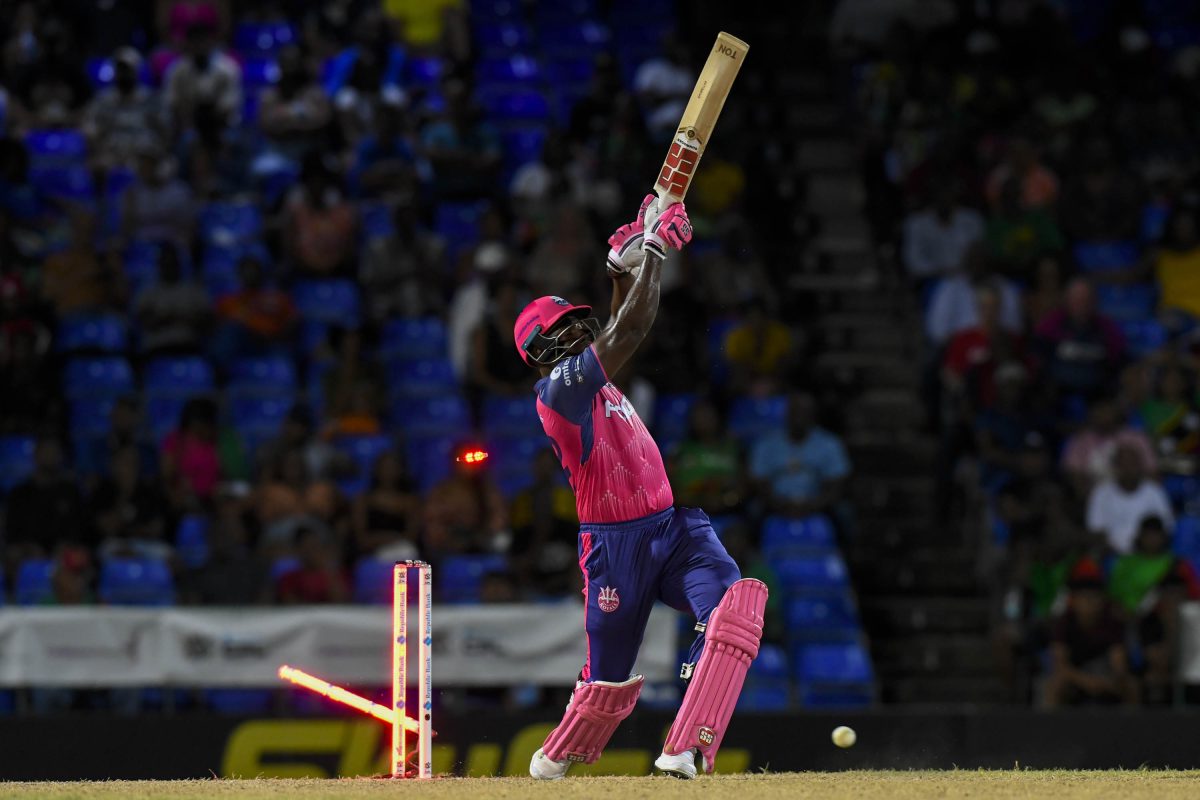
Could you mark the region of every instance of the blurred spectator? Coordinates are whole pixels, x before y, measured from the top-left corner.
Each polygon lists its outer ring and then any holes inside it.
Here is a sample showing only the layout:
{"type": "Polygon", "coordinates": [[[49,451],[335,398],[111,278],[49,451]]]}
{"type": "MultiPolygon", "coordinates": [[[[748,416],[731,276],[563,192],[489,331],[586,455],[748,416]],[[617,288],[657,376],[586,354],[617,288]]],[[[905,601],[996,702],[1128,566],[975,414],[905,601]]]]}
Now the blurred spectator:
{"type": "Polygon", "coordinates": [[[352,520],[355,553],[389,561],[419,558],[421,499],[414,480],[399,452],[391,451],[381,455],[373,464],[369,489],[354,499],[352,520]]]}
{"type": "Polygon", "coordinates": [[[1200,412],[1197,408],[1197,395],[1193,376],[1178,363],[1168,363],[1159,370],[1152,393],[1136,409],[1141,426],[1152,441],[1163,463],[1164,472],[1168,470],[1187,473],[1200,450],[1200,412]]]}
{"type": "Polygon", "coordinates": [[[207,292],[199,283],[184,278],[178,249],[169,242],[161,242],[159,248],[157,282],[142,291],[137,297],[133,309],[142,333],[141,342],[142,352],[148,355],[200,353],[211,318],[212,309],[207,292]]]}
{"type": "Polygon", "coordinates": [[[977,300],[979,287],[987,286],[1000,297],[1000,324],[1008,331],[1017,332],[1022,330],[1021,304],[1019,292],[1015,284],[993,273],[982,244],[969,246],[964,258],[963,271],[939,282],[931,296],[925,322],[926,334],[935,345],[941,346],[959,332],[976,327],[979,323],[977,300]]]}
{"type": "Polygon", "coordinates": [[[451,299],[447,318],[449,356],[459,380],[466,380],[472,349],[472,334],[483,322],[494,291],[505,278],[504,272],[509,263],[509,256],[506,244],[499,242],[486,242],[475,250],[472,274],[458,286],[451,299]]]}
{"type": "Polygon", "coordinates": [[[1142,455],[1137,448],[1127,444],[1118,446],[1113,457],[1114,478],[1098,482],[1088,499],[1086,520],[1089,530],[1104,538],[1109,548],[1121,555],[1133,552],[1135,540],[1144,519],[1151,516],[1158,517],[1161,525],[1173,527],[1174,519],[1170,501],[1161,485],[1147,475],[1142,455]]]}
{"type": "Polygon", "coordinates": [[[527,365],[512,356],[512,333],[517,315],[529,300],[523,286],[516,281],[506,280],[497,287],[485,317],[473,332],[471,358],[467,373],[467,386],[479,396],[492,395],[514,396],[530,392],[535,377],[527,365]]]}
{"type": "Polygon", "coordinates": [[[1114,454],[1120,446],[1127,446],[1140,455],[1144,475],[1157,474],[1157,462],[1154,451],[1145,434],[1121,423],[1119,406],[1112,398],[1102,398],[1094,403],[1089,410],[1086,426],[1067,440],[1062,453],[1061,465],[1079,495],[1087,497],[1094,483],[1114,477],[1114,454]]]}
{"type": "Polygon", "coordinates": [[[766,435],[755,444],[750,459],[750,475],[761,484],[762,495],[770,512],[799,517],[831,511],[841,498],[851,467],[847,453],[839,437],[816,425],[816,406],[814,398],[806,392],[796,392],[789,396],[788,405],[787,431],[782,434],[775,433],[766,435]]]}
{"type": "Polygon", "coordinates": [[[24,433],[37,428],[42,421],[53,417],[62,400],[55,363],[50,357],[51,333],[32,313],[25,301],[25,291],[19,279],[12,274],[0,277],[0,383],[4,388],[0,393],[0,429],[24,433]]]}
{"type": "Polygon", "coordinates": [[[332,117],[332,109],[321,87],[311,74],[303,52],[298,46],[287,46],[278,54],[279,80],[264,89],[259,101],[258,123],[270,146],[288,159],[298,161],[307,153],[321,148],[332,117]]]}
{"type": "Polygon", "coordinates": [[[117,453],[131,449],[138,454],[138,471],[141,478],[146,479],[159,478],[157,448],[140,433],[140,409],[137,397],[126,395],[115,400],[109,418],[109,429],[107,434],[91,442],[83,450],[84,454],[77,466],[83,475],[92,478],[110,474],[113,468],[112,461],[117,453]]]}
{"type": "Polygon", "coordinates": [[[287,292],[267,283],[262,262],[256,256],[245,256],[238,262],[239,288],[233,292],[220,298],[216,304],[217,329],[211,344],[216,360],[227,364],[232,358],[283,352],[287,352],[297,315],[295,306],[287,292]]]}
{"type": "Polygon", "coordinates": [[[314,415],[308,405],[296,404],[290,410],[283,423],[279,437],[263,446],[259,453],[259,462],[264,465],[277,464],[286,452],[295,451],[302,454],[308,475],[315,480],[329,480],[353,474],[353,464],[347,455],[316,434],[314,415]]]}
{"type": "Polygon", "coordinates": [[[80,207],[70,214],[70,240],[68,248],[52,253],[47,257],[43,267],[41,294],[59,319],[82,312],[96,312],[109,309],[115,305],[116,296],[113,276],[97,251],[95,216],[80,207]]]}
{"type": "Polygon", "coordinates": [[[1140,521],[1131,551],[1117,558],[1112,567],[1109,579],[1109,593],[1126,613],[1136,616],[1146,598],[1177,566],[1177,559],[1171,550],[1171,536],[1164,526],[1163,520],[1156,516],[1144,516],[1140,521]]]}
{"type": "Polygon", "coordinates": [[[455,461],[452,474],[434,486],[426,498],[424,526],[425,545],[423,551],[427,557],[435,558],[445,554],[490,552],[507,547],[510,542],[508,510],[503,497],[488,471],[487,462],[469,463],[458,459],[458,455],[469,447],[465,442],[455,449],[455,461]]]}
{"type": "MultiPolygon", "coordinates": [[[[1061,552],[1075,552],[1086,544],[1084,532],[1073,520],[1073,509],[1066,489],[1053,471],[1053,462],[1046,442],[1039,433],[1027,433],[1018,452],[1013,453],[1008,468],[1008,473],[997,493],[996,510],[1008,533],[1009,546],[1017,560],[1028,558],[1045,564],[1057,561],[1061,552]]],[[[1047,607],[1055,594],[1050,591],[1045,597],[1047,607]]]]}
{"type": "Polygon", "coordinates": [[[485,121],[477,108],[472,104],[468,88],[456,78],[445,83],[443,90],[446,111],[442,117],[433,121],[424,127],[420,134],[421,144],[434,169],[434,184],[438,198],[445,200],[465,200],[491,196],[495,191],[494,181],[498,177],[503,155],[499,136],[489,122],[485,121]]]}
{"type": "Polygon", "coordinates": [[[397,203],[393,216],[393,231],[385,236],[372,238],[365,245],[358,273],[358,280],[368,305],[368,314],[378,324],[395,316],[410,318],[441,313],[443,304],[441,282],[443,278],[446,243],[421,223],[414,197],[409,196],[397,203]]]}
{"type": "Polygon", "coordinates": [[[1197,214],[1194,208],[1182,206],[1174,211],[1167,221],[1164,237],[1158,250],[1153,257],[1154,268],[1159,288],[1160,304],[1169,321],[1170,327],[1180,330],[1189,330],[1200,316],[1200,231],[1197,227],[1197,214]]]}
{"type": "Polygon", "coordinates": [[[256,515],[262,530],[261,543],[270,548],[281,548],[293,542],[301,531],[307,528],[326,530],[335,520],[341,501],[336,487],[331,482],[309,475],[302,452],[293,450],[284,452],[271,464],[267,466],[265,477],[256,488],[253,500],[256,515]]]}
{"type": "Polygon", "coordinates": [[[676,500],[680,505],[702,507],[711,514],[722,514],[738,509],[744,504],[746,491],[742,455],[737,442],[726,430],[716,407],[712,402],[702,399],[692,408],[688,436],[670,452],[668,460],[669,473],[676,500]]]}
{"type": "Polygon", "coordinates": [[[517,584],[512,575],[504,572],[489,572],[483,576],[480,585],[480,602],[484,604],[499,604],[520,602],[520,594],[517,584]]]}
{"type": "Polygon", "coordinates": [[[167,558],[172,554],[172,548],[164,539],[168,523],[167,501],[158,482],[142,478],[139,452],[133,448],[126,448],[113,453],[108,474],[101,481],[90,497],[89,517],[93,520],[103,553],[110,555],[133,553],[139,556],[167,558]]]}
{"type": "Polygon", "coordinates": [[[206,563],[194,573],[181,580],[181,598],[183,602],[210,605],[260,605],[273,599],[273,588],[270,584],[268,567],[260,555],[249,546],[247,525],[243,515],[243,505],[235,498],[222,497],[218,501],[216,515],[210,526],[210,554],[206,563]]]}
{"type": "Polygon", "coordinates": [[[1069,591],[1067,610],[1054,621],[1050,650],[1052,662],[1045,689],[1045,704],[1052,708],[1065,705],[1129,703],[1137,702],[1137,685],[1130,673],[1123,626],[1106,598],[1100,568],[1090,561],[1084,561],[1075,567],[1068,584],[1069,591]]]}
{"type": "Polygon", "coordinates": [[[377,364],[368,354],[371,348],[364,340],[366,333],[363,329],[336,327],[329,330],[327,338],[328,349],[333,355],[332,367],[323,377],[323,394],[327,410],[327,424],[322,434],[328,438],[339,435],[371,435],[380,432],[379,406],[383,392],[377,364]]]}
{"type": "Polygon", "coordinates": [[[548,294],[566,297],[582,290],[586,276],[591,276],[598,257],[595,244],[597,240],[583,208],[573,203],[567,202],[557,205],[547,223],[547,227],[530,257],[524,262],[524,273],[536,297],[548,294]]]}
{"type": "Polygon", "coordinates": [[[29,58],[21,68],[14,68],[12,72],[12,84],[28,115],[31,128],[68,128],[77,127],[80,111],[88,99],[90,88],[83,69],[82,50],[74,38],[66,21],[51,13],[43,15],[34,34],[15,43],[29,58]]]}
{"type": "Polygon", "coordinates": [[[283,244],[288,260],[298,274],[313,277],[332,277],[352,273],[358,223],[354,208],[345,197],[336,174],[327,166],[319,153],[312,153],[304,160],[300,183],[289,196],[286,205],[283,244]]]}
{"type": "Polygon", "coordinates": [[[1053,172],[1041,162],[1037,148],[1027,135],[1017,135],[1010,140],[1004,160],[994,168],[988,177],[986,191],[989,202],[994,210],[1001,207],[1005,186],[1010,180],[1016,181],[1018,204],[1022,209],[1052,209],[1057,201],[1059,190],[1059,181],[1053,172]]]}
{"type": "Polygon", "coordinates": [[[397,41],[390,21],[381,11],[377,2],[330,2],[315,20],[331,46],[340,46],[346,42],[350,43],[330,60],[323,79],[324,89],[340,108],[354,101],[347,97],[347,90],[375,94],[387,89],[399,90],[406,57],[405,49],[397,41]]]}
{"type": "Polygon", "coordinates": [[[90,605],[95,603],[95,598],[91,588],[94,576],[94,570],[91,556],[87,549],[77,546],[60,547],[55,557],[52,578],[52,595],[49,603],[56,606],[69,605],[90,605]]]}
{"type": "Polygon", "coordinates": [[[513,499],[511,510],[513,539],[510,551],[510,561],[521,585],[539,594],[564,595],[571,589],[577,571],[576,536],[579,526],[574,495],[566,483],[560,463],[552,450],[546,449],[538,453],[532,464],[532,484],[513,499]]]}
{"type": "Polygon", "coordinates": [[[993,214],[987,222],[986,241],[989,257],[996,267],[1006,274],[1019,277],[1032,275],[1038,259],[1062,249],[1063,239],[1053,219],[1044,207],[1022,205],[1019,185],[1016,179],[1009,179],[1001,186],[993,214]]]}
{"type": "Polygon", "coordinates": [[[416,157],[410,142],[410,131],[406,129],[407,115],[404,108],[395,103],[384,102],[374,115],[370,129],[355,146],[351,171],[352,185],[356,185],[363,196],[374,197],[378,196],[411,198],[417,188],[416,157]]]}
{"type": "Polygon", "coordinates": [[[303,524],[296,528],[294,536],[296,550],[300,563],[297,568],[283,574],[277,582],[277,597],[279,602],[286,605],[305,604],[346,603],[350,600],[349,580],[336,555],[336,550],[327,535],[319,527],[303,524]]]}
{"type": "Polygon", "coordinates": [[[155,21],[160,37],[176,46],[182,47],[186,43],[190,31],[197,25],[205,27],[214,32],[223,32],[227,26],[229,17],[228,0],[155,0],[155,21]]]}
{"type": "Polygon", "coordinates": [[[977,211],[960,203],[958,184],[951,179],[944,179],[937,187],[932,206],[910,214],[904,224],[904,264],[911,277],[919,281],[929,280],[956,272],[962,267],[968,248],[984,236],[984,221],[977,211]]]}
{"type": "Polygon", "coordinates": [[[1047,369],[1047,375],[1060,392],[1091,399],[1113,389],[1113,379],[1119,372],[1125,349],[1123,333],[1114,322],[1097,311],[1095,293],[1087,279],[1077,278],[1070,282],[1065,290],[1062,307],[1038,322],[1034,333],[1036,346],[1047,369]]]}
{"type": "Polygon", "coordinates": [[[196,112],[192,129],[180,135],[180,149],[182,162],[182,172],[197,197],[206,200],[221,200],[236,197],[261,188],[267,195],[266,199],[273,206],[276,201],[276,192],[283,191],[287,183],[281,180],[278,185],[272,184],[271,168],[279,170],[286,176],[286,164],[279,164],[280,159],[261,153],[261,142],[256,131],[245,127],[229,127],[212,106],[201,106],[196,112]]]}
{"type": "Polygon", "coordinates": [[[206,20],[194,20],[187,26],[182,56],[168,68],[163,81],[166,104],[178,129],[185,130],[193,127],[197,112],[206,107],[214,111],[227,127],[238,124],[242,110],[242,70],[236,61],[217,47],[215,26],[206,20]]]}
{"type": "Polygon", "coordinates": [[[1080,171],[1067,180],[1063,193],[1061,216],[1064,230],[1072,239],[1088,241],[1135,240],[1139,233],[1143,203],[1141,187],[1136,176],[1124,170],[1118,161],[1110,144],[1102,139],[1094,139],[1085,146],[1081,159],[1080,171]]]}
{"type": "Polygon", "coordinates": [[[1149,607],[1140,617],[1137,624],[1137,641],[1141,648],[1145,664],[1144,681],[1145,699],[1148,704],[1165,705],[1171,701],[1180,667],[1180,607],[1185,602],[1200,599],[1200,590],[1195,569],[1186,561],[1175,559],[1171,568],[1145,596],[1143,605],[1149,607]]]}
{"type": "Polygon", "coordinates": [[[1024,317],[1032,324],[1036,325],[1061,307],[1065,289],[1064,284],[1063,268],[1058,258],[1051,256],[1046,256],[1039,259],[1034,270],[1031,285],[1025,290],[1023,298],[1024,317]]]}
{"type": "Polygon", "coordinates": [[[753,296],[742,305],[742,321],[727,333],[723,345],[724,355],[732,371],[730,391],[760,396],[776,393],[785,383],[796,356],[792,334],[787,325],[769,314],[765,299],[753,296]]]}
{"type": "Polygon", "coordinates": [[[137,240],[158,242],[165,241],[185,250],[190,247],[195,220],[195,210],[192,191],[175,173],[175,163],[166,157],[164,152],[148,144],[139,149],[137,163],[137,177],[124,192],[121,199],[121,232],[125,241],[137,240]]]}
{"type": "Polygon", "coordinates": [[[93,163],[97,169],[104,171],[117,167],[133,167],[140,152],[149,149],[161,150],[167,145],[169,120],[156,91],[139,83],[142,58],[136,49],[124,45],[113,54],[112,61],[114,74],[113,85],[99,91],[88,107],[82,130],[89,140],[93,163]]]}
{"type": "Polygon", "coordinates": [[[548,146],[553,138],[557,144],[557,150],[565,159],[567,152],[566,144],[595,148],[612,133],[612,120],[616,98],[622,91],[621,78],[616,59],[611,53],[600,53],[595,57],[594,66],[585,94],[572,106],[566,131],[566,141],[553,136],[546,140],[548,146]]]}
{"type": "Polygon", "coordinates": [[[994,286],[984,284],[976,290],[977,326],[959,332],[951,339],[944,353],[942,375],[944,384],[951,396],[964,402],[968,412],[988,408],[994,404],[996,395],[995,372],[999,365],[1011,361],[1025,361],[1025,346],[1023,337],[1004,328],[1001,319],[1001,296],[994,286]]]}
{"type": "Polygon", "coordinates": [[[1019,361],[1007,361],[997,366],[994,377],[995,399],[990,406],[979,410],[973,421],[976,444],[980,461],[980,480],[985,487],[992,487],[1018,469],[1023,451],[1034,436],[1040,446],[1044,446],[1040,422],[1031,406],[1029,395],[1029,372],[1019,361]]]}
{"type": "Polygon", "coordinates": [[[12,489],[7,498],[5,513],[4,538],[10,563],[24,559],[49,557],[60,545],[71,543],[88,543],[82,498],[78,487],[64,466],[62,446],[53,436],[42,436],[37,441],[34,452],[34,470],[30,477],[12,489]]]}
{"type": "Polygon", "coordinates": [[[634,76],[633,85],[639,99],[651,138],[660,142],[674,133],[697,78],[690,65],[690,55],[685,41],[672,33],[664,38],[661,54],[650,59],[639,66],[634,76]]]}
{"type": "Polygon", "coordinates": [[[178,427],[164,438],[161,448],[161,460],[164,482],[173,507],[178,510],[192,509],[199,503],[205,503],[211,499],[222,476],[218,446],[218,410],[215,401],[206,397],[194,397],[188,400],[181,411],[178,427]]]}

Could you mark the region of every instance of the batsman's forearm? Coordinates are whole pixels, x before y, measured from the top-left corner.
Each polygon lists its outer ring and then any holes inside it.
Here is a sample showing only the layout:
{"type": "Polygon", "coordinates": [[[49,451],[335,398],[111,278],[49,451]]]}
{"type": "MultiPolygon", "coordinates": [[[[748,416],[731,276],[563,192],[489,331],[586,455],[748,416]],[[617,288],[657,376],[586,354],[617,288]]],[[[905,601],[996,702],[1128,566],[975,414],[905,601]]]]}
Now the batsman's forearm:
{"type": "Polygon", "coordinates": [[[636,336],[639,340],[647,334],[655,321],[659,305],[661,289],[661,275],[663,259],[648,251],[641,269],[629,288],[616,316],[615,324],[625,335],[636,336]]]}
{"type": "Polygon", "coordinates": [[[630,289],[635,279],[630,273],[623,273],[612,276],[613,286],[613,292],[610,307],[610,321],[614,320],[624,303],[630,289]]]}

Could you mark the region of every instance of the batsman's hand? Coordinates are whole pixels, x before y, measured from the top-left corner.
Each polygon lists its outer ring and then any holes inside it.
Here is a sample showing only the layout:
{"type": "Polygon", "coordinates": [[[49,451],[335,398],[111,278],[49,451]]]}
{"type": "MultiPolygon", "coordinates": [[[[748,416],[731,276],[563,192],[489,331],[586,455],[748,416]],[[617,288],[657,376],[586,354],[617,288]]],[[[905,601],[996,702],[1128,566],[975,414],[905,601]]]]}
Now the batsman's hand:
{"type": "Polygon", "coordinates": [[[672,248],[679,250],[692,239],[693,232],[684,204],[680,202],[671,205],[664,209],[655,221],[643,231],[644,241],[643,246],[646,252],[655,254],[661,258],[665,257],[666,251],[672,248]]]}
{"type": "Polygon", "coordinates": [[[634,221],[621,226],[608,240],[610,247],[607,259],[607,272],[612,277],[629,273],[640,267],[644,260],[644,220],[647,209],[656,199],[656,195],[650,194],[643,201],[634,221]]]}

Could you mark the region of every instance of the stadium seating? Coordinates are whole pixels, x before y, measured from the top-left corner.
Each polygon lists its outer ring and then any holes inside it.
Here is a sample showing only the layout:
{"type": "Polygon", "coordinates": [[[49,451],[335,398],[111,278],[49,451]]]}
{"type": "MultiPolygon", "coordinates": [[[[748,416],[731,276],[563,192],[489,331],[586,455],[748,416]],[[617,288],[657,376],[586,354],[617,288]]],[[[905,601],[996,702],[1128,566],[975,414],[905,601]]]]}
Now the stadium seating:
{"type": "Polygon", "coordinates": [[[204,566],[208,561],[210,554],[209,521],[207,517],[199,514],[189,514],[182,518],[177,527],[175,537],[175,544],[176,552],[183,566],[193,570],[204,566]]]}
{"type": "Polygon", "coordinates": [[[379,457],[393,448],[394,443],[391,437],[384,435],[341,437],[333,442],[336,448],[351,458],[357,469],[355,477],[341,480],[337,483],[340,489],[347,497],[354,497],[366,491],[369,487],[374,466],[379,457]]]}
{"type": "Polygon", "coordinates": [[[23,481],[34,471],[34,455],[35,441],[33,437],[18,435],[0,436],[0,493],[6,493],[23,481]]]}
{"type": "Polygon", "coordinates": [[[151,395],[146,398],[145,407],[145,422],[146,428],[154,442],[159,443],[168,433],[176,428],[179,422],[181,413],[188,398],[183,396],[175,395],[151,395]]]}
{"type": "Polygon", "coordinates": [[[93,358],[76,358],[68,362],[63,373],[63,386],[65,395],[70,399],[115,397],[133,392],[135,385],[132,367],[126,359],[118,356],[93,358]]]}
{"type": "Polygon", "coordinates": [[[115,315],[80,315],[66,318],[60,322],[56,337],[57,349],[62,353],[87,352],[123,353],[128,347],[127,327],[123,318],[115,315]]]}
{"type": "Polygon", "coordinates": [[[164,561],[147,558],[111,558],[102,563],[98,583],[98,591],[101,601],[111,605],[154,606],[174,605],[175,600],[174,582],[169,565],[164,561]]]}
{"type": "Polygon", "coordinates": [[[1153,314],[1157,301],[1157,287],[1152,284],[1134,284],[1130,285],[1098,285],[1096,291],[1099,310],[1110,317],[1122,321],[1136,321],[1150,318],[1153,314]]]}
{"type": "Polygon", "coordinates": [[[70,401],[69,424],[71,434],[74,439],[92,440],[105,435],[111,430],[111,414],[116,401],[111,397],[98,396],[100,397],[74,399],[70,401]]]}
{"type": "Polygon", "coordinates": [[[664,451],[685,439],[690,429],[690,416],[697,399],[696,394],[673,394],[656,397],[652,424],[657,442],[664,451]]]}
{"type": "Polygon", "coordinates": [[[465,400],[456,393],[426,398],[398,397],[391,406],[391,421],[407,434],[427,436],[447,436],[460,435],[469,431],[472,426],[470,410],[465,400]]]}
{"type": "Polygon", "coordinates": [[[437,579],[434,584],[436,594],[442,602],[451,603],[477,602],[480,597],[480,589],[483,578],[489,573],[506,571],[506,558],[498,553],[492,555],[471,555],[453,556],[445,558],[439,567],[437,579]]]}
{"type": "Polygon", "coordinates": [[[443,358],[436,358],[411,361],[390,361],[386,366],[386,378],[389,392],[392,396],[408,398],[431,398],[458,391],[457,380],[450,362],[443,358]]]}
{"type": "Polygon", "coordinates": [[[1126,340],[1129,351],[1134,355],[1140,357],[1155,351],[1167,344],[1169,338],[1168,333],[1161,323],[1154,319],[1120,321],[1119,323],[1126,340]]]}
{"type": "Polygon", "coordinates": [[[474,29],[476,43],[484,56],[499,57],[509,53],[528,52],[533,43],[533,35],[528,26],[515,22],[497,20],[489,23],[477,24],[474,29]]]}
{"type": "Polygon", "coordinates": [[[543,435],[543,431],[534,398],[531,394],[527,396],[509,397],[490,396],[485,399],[483,407],[483,428],[488,437],[506,438],[543,435]]]}
{"type": "Polygon", "coordinates": [[[412,465],[419,465],[414,476],[418,482],[421,491],[426,492],[451,473],[456,446],[461,436],[420,436],[412,435],[406,439],[406,452],[408,463],[412,465]]]}
{"type": "Polygon", "coordinates": [[[32,130],[25,135],[25,144],[32,168],[40,167],[83,164],[86,157],[87,147],[85,138],[79,131],[66,129],[52,129],[48,130],[32,130]]]}
{"type": "Polygon", "coordinates": [[[738,439],[747,444],[764,435],[781,431],[786,427],[787,399],[782,396],[763,398],[740,397],[735,401],[730,412],[729,427],[731,431],[738,439]]]}
{"type": "Polygon", "coordinates": [[[245,202],[213,202],[201,210],[199,222],[200,236],[204,244],[225,247],[250,244],[260,239],[262,234],[262,220],[261,213],[255,204],[245,202]]]}
{"type": "Polygon", "coordinates": [[[228,388],[233,397],[251,396],[269,398],[291,398],[297,390],[298,381],[294,365],[289,358],[281,356],[238,359],[232,363],[228,388]]]}
{"type": "Polygon", "coordinates": [[[390,320],[384,325],[380,347],[380,355],[386,360],[416,360],[430,358],[445,358],[447,353],[447,334],[445,324],[440,318],[398,319],[390,320]]]}
{"type": "Polygon", "coordinates": [[[357,603],[384,605],[392,603],[394,590],[392,583],[394,565],[390,562],[368,557],[359,560],[355,567],[353,577],[353,600],[357,603]]]}
{"type": "Polygon", "coordinates": [[[45,604],[52,601],[54,594],[52,581],[55,565],[51,559],[30,559],[22,562],[18,567],[13,591],[15,604],[27,606],[45,604]]]}
{"type": "Polygon", "coordinates": [[[357,327],[361,317],[361,300],[358,287],[353,281],[337,279],[338,280],[313,280],[297,282],[293,290],[293,300],[299,313],[306,319],[320,322],[330,325],[339,325],[347,327],[357,327]]]}
{"type": "Polygon", "coordinates": [[[787,554],[800,554],[827,551],[837,546],[832,523],[823,515],[814,515],[803,518],[790,518],[778,516],[768,517],[764,523],[761,547],[765,557],[771,560],[787,554]]]}
{"type": "Polygon", "coordinates": [[[533,481],[531,465],[536,457],[541,451],[550,449],[550,441],[544,434],[540,433],[532,436],[509,438],[489,439],[487,446],[489,454],[489,468],[502,493],[510,498],[531,485],[533,481]]]}
{"type": "Polygon", "coordinates": [[[189,397],[213,391],[216,387],[214,372],[210,364],[203,358],[197,357],[168,357],[156,358],[148,363],[145,370],[143,382],[144,388],[149,396],[189,397]]]}
{"type": "Polygon", "coordinates": [[[248,452],[255,453],[259,446],[279,435],[284,421],[295,400],[289,397],[238,396],[232,399],[230,406],[230,415],[232,424],[242,438],[248,452]]]}
{"type": "Polygon", "coordinates": [[[242,23],[236,26],[233,35],[234,48],[240,53],[247,55],[269,56],[276,54],[285,47],[300,42],[299,32],[295,26],[286,21],[274,21],[276,22],[242,23]]]}
{"type": "Polygon", "coordinates": [[[1173,538],[1174,552],[1180,556],[1191,560],[1196,563],[1200,563],[1200,516],[1182,516],[1177,520],[1173,538]]]}
{"type": "Polygon", "coordinates": [[[869,705],[873,700],[873,672],[868,655],[859,643],[844,644],[812,644],[799,646],[794,653],[795,678],[798,682],[801,704],[807,707],[851,707],[869,705]]]}
{"type": "Polygon", "coordinates": [[[782,587],[786,591],[798,594],[839,594],[848,588],[849,580],[845,564],[841,556],[836,553],[823,556],[788,557],[775,560],[773,566],[782,587]]]}
{"type": "Polygon", "coordinates": [[[1114,241],[1112,242],[1079,242],[1073,249],[1074,258],[1080,269],[1085,272],[1099,272],[1125,269],[1136,265],[1141,257],[1136,241],[1114,241]]]}
{"type": "Polygon", "coordinates": [[[861,633],[861,627],[853,601],[847,594],[822,597],[792,597],[785,600],[784,613],[785,623],[789,638],[794,641],[814,641],[825,642],[854,641],[861,633]]]}

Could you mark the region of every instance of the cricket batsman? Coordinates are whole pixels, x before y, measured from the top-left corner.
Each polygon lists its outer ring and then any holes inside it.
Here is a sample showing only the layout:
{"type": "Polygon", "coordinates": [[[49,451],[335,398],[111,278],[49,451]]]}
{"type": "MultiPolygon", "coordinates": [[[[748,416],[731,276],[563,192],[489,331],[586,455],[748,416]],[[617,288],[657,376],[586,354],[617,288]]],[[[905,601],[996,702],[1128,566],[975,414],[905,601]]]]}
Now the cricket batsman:
{"type": "Polygon", "coordinates": [[[655,767],[662,772],[690,780],[700,768],[710,773],[749,667],[759,648],[768,587],[759,580],[745,579],[716,536],[706,514],[700,509],[676,507],[659,449],[630,402],[608,379],[628,361],[650,330],[659,308],[661,268],[668,248],[681,249],[693,235],[683,202],[667,206],[647,225],[647,210],[657,210],[655,195],[647,195],[635,221],[623,226],[609,239],[608,272],[613,281],[610,322],[602,329],[589,307],[548,295],[532,302],[518,315],[513,332],[519,356],[542,375],[536,386],[538,414],[575,494],[580,525],[578,553],[584,580],[587,657],[562,720],[533,756],[529,770],[534,779],[562,779],[572,762],[595,763],[620,722],[632,712],[643,685],[643,676],[631,674],[653,604],[658,601],[695,615],[699,634],[680,673],[689,685],[655,767]]]}

